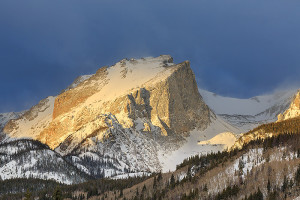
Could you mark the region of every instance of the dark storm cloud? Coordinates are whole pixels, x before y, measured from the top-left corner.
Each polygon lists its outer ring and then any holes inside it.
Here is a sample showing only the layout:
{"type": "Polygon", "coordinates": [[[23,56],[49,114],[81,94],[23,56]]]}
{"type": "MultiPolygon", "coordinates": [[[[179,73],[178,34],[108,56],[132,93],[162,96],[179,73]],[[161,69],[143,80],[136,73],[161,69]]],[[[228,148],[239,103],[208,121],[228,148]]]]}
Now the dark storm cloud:
{"type": "Polygon", "coordinates": [[[0,112],[26,109],[47,96],[54,95],[71,83],[74,78],[82,74],[94,73],[100,66],[112,64],[125,57],[157,56],[161,54],[171,54],[177,63],[186,60],[190,60],[200,86],[217,93],[239,97],[248,97],[271,91],[283,85],[287,88],[291,85],[299,87],[300,65],[300,22],[300,1],[294,1],[261,0],[237,1],[232,0],[224,1],[211,0],[203,1],[183,1],[179,0],[167,1],[162,0],[142,1],[138,0],[128,1],[121,0],[83,1],[74,0],[56,1],[47,1],[33,0],[23,1],[5,0],[0,2],[0,65],[1,69],[0,84],[0,112]]]}

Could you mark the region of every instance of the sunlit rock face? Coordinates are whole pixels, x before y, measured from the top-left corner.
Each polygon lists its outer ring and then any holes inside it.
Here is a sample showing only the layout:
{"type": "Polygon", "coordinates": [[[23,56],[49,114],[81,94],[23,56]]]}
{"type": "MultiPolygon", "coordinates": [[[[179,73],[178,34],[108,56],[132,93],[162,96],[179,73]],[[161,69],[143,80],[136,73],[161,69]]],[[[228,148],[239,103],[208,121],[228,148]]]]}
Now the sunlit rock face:
{"type": "Polygon", "coordinates": [[[8,122],[3,129],[3,133],[5,134],[5,139],[7,140],[17,138],[31,138],[36,139],[40,134],[42,130],[49,125],[52,120],[52,114],[54,106],[54,103],[55,97],[48,97],[48,98],[41,100],[38,104],[34,106],[29,110],[27,111],[17,119],[13,119],[8,122]]]}
{"type": "Polygon", "coordinates": [[[10,121],[18,118],[24,114],[26,112],[24,111],[20,112],[12,112],[4,113],[0,113],[0,142],[6,138],[6,135],[2,132],[6,124],[10,121]]]}
{"type": "Polygon", "coordinates": [[[87,77],[80,82],[77,82],[56,97],[50,97],[42,101],[19,119],[11,122],[4,128],[4,132],[9,136],[16,137],[31,137],[49,145],[53,149],[64,143],[64,149],[71,151],[66,143],[70,144],[76,140],[72,147],[73,148],[86,138],[97,136],[97,140],[101,141],[110,135],[106,131],[112,127],[106,116],[113,115],[114,119],[124,128],[131,128],[149,132],[154,131],[161,135],[165,136],[174,134],[183,135],[196,128],[202,130],[206,128],[210,122],[210,111],[207,105],[203,101],[199,93],[193,72],[188,61],[178,64],[174,64],[171,56],[163,55],[156,58],[143,58],[138,60],[132,59],[129,60],[125,59],[110,67],[102,67],[94,75],[87,77]]]}
{"type": "Polygon", "coordinates": [[[71,108],[73,108],[83,103],[90,97],[101,90],[102,87],[107,84],[108,80],[106,79],[107,75],[107,67],[102,67],[97,71],[95,75],[94,75],[86,81],[83,82],[76,87],[66,91],[56,97],[55,102],[55,104],[53,112],[53,119],[57,118],[60,115],[67,113],[73,109],[71,108]]]}
{"type": "Polygon", "coordinates": [[[282,114],[278,115],[278,121],[282,121],[288,119],[300,116],[300,91],[299,89],[297,93],[294,98],[294,99],[290,105],[290,107],[282,114]]]}

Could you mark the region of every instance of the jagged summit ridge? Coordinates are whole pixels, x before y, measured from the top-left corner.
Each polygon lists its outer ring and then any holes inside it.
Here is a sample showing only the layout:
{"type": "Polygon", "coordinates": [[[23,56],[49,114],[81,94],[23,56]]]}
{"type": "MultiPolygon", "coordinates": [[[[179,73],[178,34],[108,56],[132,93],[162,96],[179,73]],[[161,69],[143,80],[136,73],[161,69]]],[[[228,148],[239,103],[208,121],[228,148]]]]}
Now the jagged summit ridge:
{"type": "Polygon", "coordinates": [[[124,59],[112,66],[108,67],[106,66],[101,68],[92,76],[88,79],[82,82],[76,87],[58,96],[55,102],[55,109],[53,113],[54,120],[56,117],[64,112],[68,112],[72,107],[81,103],[87,100],[91,103],[98,101],[111,101],[120,96],[128,94],[135,89],[144,87],[145,85],[154,84],[164,78],[172,73],[172,68],[167,68],[174,65],[172,56],[161,56],[156,58],[146,58],[137,60],[133,59],[128,60],[124,59]],[[76,98],[69,98],[76,93],[76,98]]]}

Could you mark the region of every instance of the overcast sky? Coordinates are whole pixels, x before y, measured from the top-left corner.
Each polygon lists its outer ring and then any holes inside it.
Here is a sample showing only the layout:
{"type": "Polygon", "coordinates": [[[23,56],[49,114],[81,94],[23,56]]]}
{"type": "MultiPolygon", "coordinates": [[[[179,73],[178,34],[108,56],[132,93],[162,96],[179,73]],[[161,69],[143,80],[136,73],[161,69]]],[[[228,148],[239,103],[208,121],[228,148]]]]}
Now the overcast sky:
{"type": "Polygon", "coordinates": [[[275,0],[194,0],[131,0],[66,0],[62,1],[20,0],[0,0],[0,112],[17,111],[29,108],[43,98],[57,94],[66,87],[79,75],[94,73],[100,66],[111,65],[123,58],[154,56],[169,54],[173,56],[176,63],[189,59],[196,76],[199,87],[203,88],[221,95],[245,98],[274,91],[276,88],[300,87],[300,0],[281,1],[275,0]]]}

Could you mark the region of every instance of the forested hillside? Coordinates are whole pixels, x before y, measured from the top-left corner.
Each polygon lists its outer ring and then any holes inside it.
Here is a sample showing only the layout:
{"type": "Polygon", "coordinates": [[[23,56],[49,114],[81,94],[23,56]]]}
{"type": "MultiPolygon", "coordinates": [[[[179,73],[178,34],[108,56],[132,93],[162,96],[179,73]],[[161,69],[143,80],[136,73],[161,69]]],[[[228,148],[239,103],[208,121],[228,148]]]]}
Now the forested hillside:
{"type": "Polygon", "coordinates": [[[247,200],[256,199],[291,199],[300,196],[300,145],[299,118],[281,122],[265,124],[246,134],[254,133],[261,130],[274,133],[272,137],[260,138],[254,139],[243,145],[241,149],[237,148],[233,150],[190,157],[179,164],[175,172],[153,174],[149,176],[117,180],[103,179],[94,180],[70,186],[34,179],[1,181],[0,193],[9,195],[2,196],[2,199],[19,199],[26,196],[37,197],[40,199],[52,199],[52,197],[57,195],[65,199],[145,199],[218,199],[243,199],[247,200]]]}
{"type": "Polygon", "coordinates": [[[248,132],[248,134],[255,133],[253,132],[259,131],[263,131],[266,133],[282,134],[283,133],[299,133],[300,131],[300,117],[296,117],[296,118],[289,119],[284,121],[270,123],[261,125],[254,129],[248,132]]]}
{"type": "MultiPolygon", "coordinates": [[[[23,193],[1,197],[4,199],[18,199],[25,196],[27,191],[40,199],[51,199],[59,190],[62,197],[66,199],[171,199],[259,199],[262,197],[264,199],[291,199],[298,196],[300,189],[300,168],[298,167],[300,163],[300,150],[299,146],[300,138],[300,134],[295,134],[281,134],[277,136],[263,140],[255,140],[244,146],[242,150],[236,150],[229,152],[215,153],[204,156],[195,156],[185,160],[182,164],[178,165],[178,169],[174,173],[153,174],[149,177],[132,178],[120,180],[115,180],[101,179],[70,186],[55,184],[52,182],[46,185],[44,181],[40,181],[40,187],[31,187],[39,180],[27,180],[27,187],[23,185],[23,193]]],[[[14,184],[18,185],[23,183],[19,180],[3,181],[2,185],[14,184]]],[[[1,192],[9,192],[9,190],[4,191],[5,187],[2,186],[1,192]]]]}
{"type": "Polygon", "coordinates": [[[281,134],[288,134],[288,133],[292,134],[299,133],[300,131],[300,117],[296,117],[287,120],[276,122],[261,125],[254,129],[242,135],[235,143],[232,148],[232,149],[237,148],[242,148],[242,146],[248,143],[253,140],[260,139],[262,139],[275,136],[281,134]]]}

